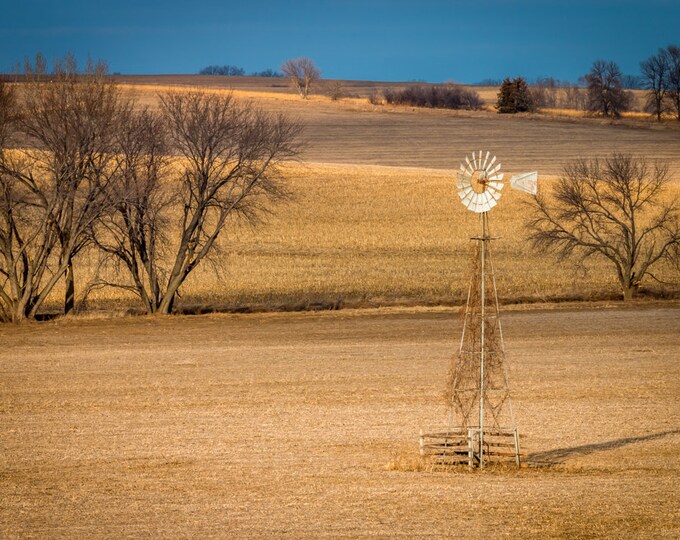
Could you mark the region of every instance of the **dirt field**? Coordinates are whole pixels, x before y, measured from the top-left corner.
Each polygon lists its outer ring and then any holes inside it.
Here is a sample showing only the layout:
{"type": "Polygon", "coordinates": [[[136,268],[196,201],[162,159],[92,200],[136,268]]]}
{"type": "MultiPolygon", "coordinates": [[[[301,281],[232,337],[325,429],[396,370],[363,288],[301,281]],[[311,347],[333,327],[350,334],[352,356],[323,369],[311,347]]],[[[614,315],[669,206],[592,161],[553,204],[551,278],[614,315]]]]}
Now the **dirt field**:
{"type": "MultiPolygon", "coordinates": [[[[449,359],[459,339],[460,323],[451,309],[414,307],[277,314],[99,318],[94,315],[0,328],[0,538],[170,537],[418,537],[507,538],[680,537],[680,303],[641,301],[625,307],[618,303],[507,308],[503,318],[518,425],[526,458],[523,470],[451,471],[420,470],[417,451],[419,429],[440,426],[447,418],[441,402],[449,359]]],[[[377,83],[347,84],[355,98],[299,100],[283,80],[273,86],[245,77],[235,93],[267,110],[298,116],[307,125],[305,163],[285,165],[292,199],[254,232],[237,227],[228,231],[220,280],[208,267],[197,269],[183,289],[183,302],[206,306],[334,303],[349,305],[460,303],[468,265],[469,237],[478,225],[452,193],[451,172],[470,151],[488,147],[498,155],[507,174],[537,169],[547,183],[570,159],[628,152],[669,160],[676,179],[667,197],[677,197],[680,186],[680,129],[578,119],[500,116],[488,111],[473,113],[370,106],[365,99],[377,83]]],[[[604,262],[595,262],[587,273],[530,251],[523,237],[524,195],[507,190],[492,222],[502,236],[494,246],[499,292],[505,301],[614,297],[618,288],[604,262]]],[[[215,86],[221,77],[121,77],[142,104],[155,106],[162,85],[215,86]]],[[[113,313],[133,305],[128,298],[105,290],[92,303],[113,313]]],[[[78,288],[84,285],[95,262],[82,255],[76,268],[78,288]]]]}
{"type": "Polygon", "coordinates": [[[466,115],[443,111],[428,111],[424,114],[373,111],[337,114],[327,120],[316,120],[313,115],[299,115],[307,124],[306,134],[311,144],[303,157],[311,161],[389,165],[454,169],[462,156],[479,149],[491,149],[510,171],[538,170],[544,174],[559,174],[565,163],[578,157],[603,157],[616,151],[643,155],[670,161],[676,174],[680,171],[680,130],[655,130],[637,127],[596,125],[556,120],[524,119],[500,116],[494,113],[482,113],[478,115],[466,115]]]}
{"type": "Polygon", "coordinates": [[[680,536],[680,361],[680,309],[677,305],[641,303],[626,309],[602,305],[587,309],[506,310],[503,317],[518,424],[527,458],[523,471],[449,472],[409,472],[416,455],[419,428],[441,424],[446,418],[440,402],[448,361],[461,327],[450,310],[369,310],[311,314],[247,315],[90,320],[78,319],[0,327],[0,429],[0,536],[6,538],[187,537],[452,536],[456,537],[673,538],[680,536]]]}
{"type": "MultiPolygon", "coordinates": [[[[291,91],[286,80],[277,80],[273,88],[267,79],[233,77],[223,83],[220,77],[200,76],[128,76],[119,78],[141,103],[152,106],[157,104],[156,93],[172,87],[199,87],[221,92],[233,88],[237,97],[254,101],[265,110],[287,113],[302,120],[306,126],[305,135],[308,145],[303,157],[307,161],[323,163],[346,163],[446,169],[455,169],[462,157],[475,150],[489,149],[498,155],[506,170],[515,172],[537,170],[542,174],[558,174],[565,163],[578,157],[602,157],[616,151],[643,155],[669,161],[675,174],[680,176],[680,129],[673,122],[661,127],[637,123],[628,125],[600,119],[551,118],[542,116],[501,115],[488,111],[452,111],[369,105],[365,98],[334,101],[322,96],[313,96],[307,101],[301,99],[291,91]]],[[[349,86],[350,92],[362,95],[376,83],[353,82],[357,87],[349,86]]],[[[483,88],[484,95],[493,93],[493,89],[483,88]]]]}

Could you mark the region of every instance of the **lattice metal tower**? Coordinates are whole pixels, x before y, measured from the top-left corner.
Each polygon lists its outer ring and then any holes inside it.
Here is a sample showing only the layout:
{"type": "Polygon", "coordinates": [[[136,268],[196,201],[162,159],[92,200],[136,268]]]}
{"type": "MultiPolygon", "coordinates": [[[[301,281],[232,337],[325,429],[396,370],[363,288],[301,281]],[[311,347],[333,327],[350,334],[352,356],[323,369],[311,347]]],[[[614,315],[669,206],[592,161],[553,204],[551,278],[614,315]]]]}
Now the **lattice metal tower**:
{"type": "MultiPolygon", "coordinates": [[[[452,360],[447,383],[446,396],[449,415],[447,429],[421,435],[421,453],[440,463],[448,464],[466,462],[471,466],[484,467],[487,462],[513,459],[520,466],[519,440],[512,407],[493,262],[491,256],[491,243],[494,238],[490,234],[488,213],[499,201],[504,186],[500,163],[486,151],[485,157],[481,151],[465,159],[457,175],[458,194],[466,208],[480,215],[481,235],[472,237],[474,245],[463,328],[459,349],[452,360]]],[[[537,173],[528,173],[511,178],[511,187],[533,194],[537,192],[537,173]]]]}

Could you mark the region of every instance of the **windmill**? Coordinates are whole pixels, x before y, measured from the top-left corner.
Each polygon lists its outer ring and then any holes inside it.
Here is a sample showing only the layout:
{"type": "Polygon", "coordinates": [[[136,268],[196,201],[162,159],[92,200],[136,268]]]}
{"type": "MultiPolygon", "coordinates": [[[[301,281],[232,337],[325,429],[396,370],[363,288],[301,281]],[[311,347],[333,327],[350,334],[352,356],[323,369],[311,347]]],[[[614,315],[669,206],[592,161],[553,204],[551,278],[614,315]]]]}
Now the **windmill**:
{"type": "MultiPolygon", "coordinates": [[[[480,215],[481,235],[472,237],[474,245],[471,273],[459,350],[452,360],[447,386],[446,397],[449,415],[447,428],[433,432],[420,434],[420,454],[428,456],[433,462],[443,464],[466,463],[471,467],[483,468],[487,462],[514,460],[520,466],[519,439],[512,408],[493,263],[491,257],[490,244],[495,238],[490,235],[488,213],[500,200],[504,186],[504,174],[500,172],[501,165],[491,153],[479,151],[470,157],[466,156],[457,173],[457,192],[464,206],[469,210],[480,215]]],[[[510,183],[512,188],[535,195],[537,191],[537,172],[512,176],[510,183]]]]}

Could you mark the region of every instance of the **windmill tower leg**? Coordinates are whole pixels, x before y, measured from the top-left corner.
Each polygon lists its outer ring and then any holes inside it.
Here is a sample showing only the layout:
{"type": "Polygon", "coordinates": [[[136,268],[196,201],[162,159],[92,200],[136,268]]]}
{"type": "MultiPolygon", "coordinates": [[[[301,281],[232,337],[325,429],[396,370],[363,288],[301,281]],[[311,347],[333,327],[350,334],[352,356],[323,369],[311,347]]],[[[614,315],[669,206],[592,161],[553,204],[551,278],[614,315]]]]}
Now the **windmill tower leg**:
{"type": "Polygon", "coordinates": [[[485,293],[486,283],[486,253],[487,231],[487,212],[481,213],[482,221],[482,234],[480,238],[481,246],[481,275],[480,290],[481,312],[480,343],[480,371],[479,394],[479,464],[480,468],[484,468],[484,396],[485,392],[484,377],[485,349],[486,350],[485,334],[486,328],[486,297],[485,293]]]}

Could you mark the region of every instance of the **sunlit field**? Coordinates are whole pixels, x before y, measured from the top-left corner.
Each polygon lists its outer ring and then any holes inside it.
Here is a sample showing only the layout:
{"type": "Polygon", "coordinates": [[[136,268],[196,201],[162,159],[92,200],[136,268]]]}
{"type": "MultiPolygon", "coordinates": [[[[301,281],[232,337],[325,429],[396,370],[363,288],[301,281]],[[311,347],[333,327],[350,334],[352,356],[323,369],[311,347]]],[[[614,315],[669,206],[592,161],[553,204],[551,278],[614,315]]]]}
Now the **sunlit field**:
{"type": "MultiPolygon", "coordinates": [[[[564,165],[577,157],[604,157],[618,150],[668,162],[673,176],[664,200],[680,200],[680,129],[631,118],[615,121],[581,117],[562,111],[512,117],[485,111],[439,111],[369,104],[366,98],[379,85],[355,83],[340,101],[317,95],[302,101],[283,80],[265,83],[246,77],[238,89],[218,77],[152,77],[121,77],[123,93],[136,98],[139,106],[158,107],[158,92],[199,87],[252,101],[266,111],[289,114],[305,123],[305,148],[299,161],[282,164],[281,175],[290,197],[276,202],[259,223],[229,222],[210,261],[203,261],[183,285],[172,316],[145,316],[133,294],[112,288],[95,289],[83,303],[82,293],[95,276],[99,255],[86,249],[75,261],[77,313],[61,317],[64,289],[57,287],[44,306],[48,320],[0,325],[0,428],[0,538],[217,538],[418,537],[493,538],[680,538],[680,362],[679,270],[659,265],[632,302],[622,302],[614,269],[595,257],[584,266],[533,250],[524,227],[531,210],[532,196],[509,188],[512,174],[538,170],[541,191],[549,194],[564,165]],[[499,157],[506,182],[499,205],[490,212],[493,269],[498,290],[513,403],[523,456],[521,469],[493,465],[481,470],[433,468],[419,458],[419,430],[444,425],[448,417],[443,397],[450,361],[459,346],[472,243],[480,231],[480,217],[464,209],[455,191],[455,170],[467,154],[487,148],[499,157]]],[[[490,87],[482,95],[488,101],[496,90],[490,87]]]]}
{"type": "Polygon", "coordinates": [[[418,468],[418,430],[447,421],[442,399],[449,359],[461,332],[452,309],[346,310],[336,312],[162,317],[128,317],[95,320],[67,319],[48,323],[0,326],[0,423],[3,429],[0,465],[0,529],[3,537],[80,538],[105,537],[388,537],[629,538],[677,538],[679,534],[680,408],[678,401],[680,322],[677,306],[504,311],[503,318],[514,403],[524,458],[523,469],[432,471],[418,468]]]}
{"type": "MultiPolygon", "coordinates": [[[[466,290],[472,237],[479,233],[479,216],[468,211],[460,204],[450,172],[430,169],[309,164],[285,166],[284,172],[292,197],[277,204],[264,222],[254,227],[242,225],[227,229],[214,265],[200,265],[182,289],[179,306],[188,309],[294,309],[405,304],[461,304],[466,290]]],[[[606,299],[618,299],[619,292],[614,271],[604,260],[594,259],[584,267],[535,252],[526,239],[525,219],[530,207],[530,196],[505,187],[501,203],[491,213],[490,222],[494,236],[493,252],[499,296],[504,303],[606,299]]],[[[90,305],[123,310],[136,306],[133,298],[111,288],[90,295],[90,305]]],[[[78,281],[82,287],[93,277],[88,271],[96,266],[96,256],[84,256],[77,262],[78,281]]],[[[650,293],[673,292],[651,279],[643,284],[650,293]]],[[[664,268],[657,277],[665,282],[677,278],[664,268]]],[[[679,197],[680,185],[672,184],[667,197],[679,197]]],[[[545,178],[542,189],[550,190],[551,179],[545,178]]]]}
{"type": "MultiPolygon", "coordinates": [[[[558,118],[516,117],[486,111],[468,112],[371,105],[362,95],[334,101],[322,94],[303,101],[284,79],[268,85],[245,77],[239,88],[234,78],[190,77],[153,77],[120,81],[121,91],[142,106],[157,107],[159,92],[197,90],[233,94],[236,100],[253,102],[259,108],[299,119],[304,125],[304,149],[298,163],[286,164],[282,170],[291,199],[276,204],[264,221],[253,228],[233,221],[225,231],[213,260],[198,267],[183,286],[177,306],[185,310],[301,309],[359,306],[460,304],[465,293],[471,236],[478,233],[478,217],[465,211],[454,192],[454,170],[472,150],[489,149],[498,157],[507,180],[513,174],[534,170],[539,172],[541,190],[547,191],[566,163],[579,157],[604,157],[618,150],[668,162],[674,180],[666,197],[677,198],[680,193],[680,130],[673,125],[633,127],[590,120],[572,122],[562,117],[570,111],[550,111],[558,118]],[[207,84],[227,78],[234,88],[207,84]]],[[[605,261],[594,258],[585,266],[535,252],[526,240],[525,224],[531,196],[513,191],[507,185],[500,205],[491,213],[491,225],[499,237],[494,246],[499,295],[504,303],[605,299],[617,298],[619,294],[614,272],[605,261]]],[[[80,308],[126,311],[139,308],[133,295],[111,288],[94,291],[80,308]]],[[[666,296],[675,294],[678,277],[662,266],[654,273],[664,284],[650,279],[643,283],[642,295],[666,296]]],[[[92,282],[98,261],[96,253],[83,252],[76,261],[77,296],[92,282]]],[[[48,311],[59,312],[63,292],[57,287],[45,306],[48,311]]],[[[494,87],[483,88],[485,99],[491,99],[494,87]]],[[[358,86],[355,90],[364,94],[375,87],[358,86]]]]}

